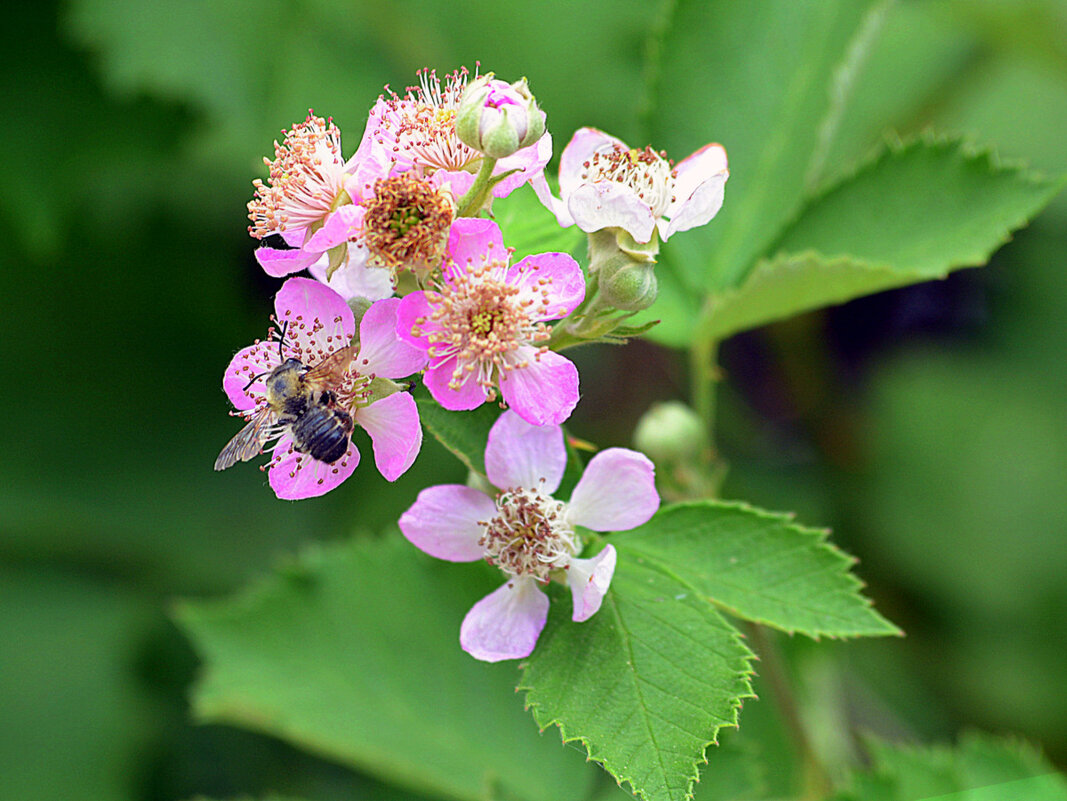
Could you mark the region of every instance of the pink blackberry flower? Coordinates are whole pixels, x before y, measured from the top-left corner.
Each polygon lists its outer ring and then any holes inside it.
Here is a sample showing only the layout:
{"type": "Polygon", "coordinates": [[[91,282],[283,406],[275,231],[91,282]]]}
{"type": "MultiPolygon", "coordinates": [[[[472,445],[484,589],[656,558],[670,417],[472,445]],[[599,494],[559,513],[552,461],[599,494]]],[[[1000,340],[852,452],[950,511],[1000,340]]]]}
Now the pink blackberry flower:
{"type": "Polygon", "coordinates": [[[504,247],[500,228],[489,219],[462,218],[453,222],[442,277],[434,289],[412,293],[401,299],[398,315],[399,337],[426,352],[429,360],[424,382],[435,399],[447,410],[469,410],[497,397],[497,388],[505,401],[521,418],[534,425],[559,424],[568,418],[579,398],[578,370],[570,360],[544,346],[551,333],[544,321],[565,317],[584,300],[585,284],[580,267],[567,253],[547,253],[530,256],[509,267],[510,252],[504,247]]]}
{"type": "Polygon", "coordinates": [[[250,234],[258,240],[273,234],[280,235],[290,249],[261,247],[256,250],[256,258],[268,274],[278,277],[298,272],[317,262],[327,252],[344,244],[359,231],[363,209],[357,205],[377,179],[388,175],[388,164],[374,160],[368,147],[347,163],[342,156],[340,132],[331,120],[325,120],[309,112],[307,119],[286,132],[283,145],[275,141],[275,160],[263,159],[269,168],[268,183],[255,179],[255,198],[249,202],[250,234]]]}
{"type": "Polygon", "coordinates": [[[650,242],[656,230],[665,242],[674,233],[702,225],[711,220],[722,206],[725,183],[729,175],[725,149],[717,144],[705,145],[675,166],[664,155],[647,147],[642,150],[630,148],[620,140],[596,129],[587,127],[577,131],[562,153],[559,176],[561,199],[552,195],[542,174],[533,181],[534,188],[542,202],[554,213],[562,226],[576,225],[587,233],[613,227],[625,230],[639,243],[650,242]]]}
{"type": "MultiPolygon", "coordinates": [[[[442,83],[434,70],[420,70],[418,74],[420,86],[409,88],[403,98],[394,92],[379,98],[371,112],[365,136],[372,141],[377,160],[392,159],[398,172],[414,169],[424,176],[434,175],[439,184],[448,184],[455,198],[463,196],[472,185],[483,160],[483,154],[461,141],[456,133],[456,114],[468,80],[468,71],[464,68],[446,75],[442,83]]],[[[536,142],[496,162],[492,175],[508,175],[493,186],[492,195],[502,198],[543,172],[552,152],[551,136],[546,131],[536,142]]]]}
{"type": "Polygon", "coordinates": [[[216,470],[253,458],[275,439],[267,469],[270,484],[279,498],[297,499],[321,495],[339,485],[354,471],[361,457],[349,437],[355,423],[364,428],[371,437],[376,465],[384,477],[392,482],[411,466],[421,446],[422,432],[414,399],[389,379],[407,377],[424,367],[425,355],[396,336],[397,298],[384,299],[372,305],[359,324],[359,344],[351,345],[356,329],[353,313],[343,299],[328,287],[312,279],[290,278],[276,296],[271,336],[237,352],[224,373],[223,388],[237,410],[249,423],[220,454],[216,470]]]}
{"type": "Polygon", "coordinates": [[[616,550],[609,544],[592,558],[577,558],[583,549],[577,526],[600,532],[629,530],[647,521],[659,507],[652,464],[644,455],[621,447],[604,450],[592,458],[567,503],[552,497],[563,476],[567,457],[560,426],[531,426],[510,411],[501,415],[489,433],[485,459],[488,480],[501,490],[494,497],[463,485],[441,485],[422,490],[411,508],[400,517],[399,525],[404,536],[420,549],[439,559],[464,563],[484,558],[507,576],[505,584],[475,604],[460,626],[461,647],[477,659],[491,662],[529,656],[547,620],[549,598],[539,587],[564,575],[573,599],[572,620],[582,622],[597,612],[608,589],[616,564],[616,550]]]}

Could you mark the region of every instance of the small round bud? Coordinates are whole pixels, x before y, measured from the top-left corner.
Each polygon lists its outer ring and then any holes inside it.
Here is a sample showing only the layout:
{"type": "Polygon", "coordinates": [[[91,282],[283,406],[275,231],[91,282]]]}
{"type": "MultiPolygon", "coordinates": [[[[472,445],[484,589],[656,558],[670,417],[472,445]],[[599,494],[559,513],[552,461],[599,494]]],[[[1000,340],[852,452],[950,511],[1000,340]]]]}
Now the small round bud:
{"type": "Polygon", "coordinates": [[[647,455],[657,464],[668,465],[694,463],[706,449],[707,439],[703,423],[697,414],[685,404],[678,401],[668,401],[652,406],[640,419],[635,429],[634,440],[636,447],[647,455]]]}
{"type": "Polygon", "coordinates": [[[510,85],[503,81],[494,79],[491,72],[470,82],[460,100],[456,115],[456,134],[462,142],[494,159],[504,158],[538,141],[545,132],[545,113],[540,110],[527,85],[525,78],[510,85]]]}
{"type": "Polygon", "coordinates": [[[599,290],[600,296],[605,304],[614,308],[627,311],[638,311],[650,307],[657,297],[658,285],[654,270],[654,264],[643,261],[633,261],[621,252],[616,257],[601,265],[599,271],[599,290]]]}

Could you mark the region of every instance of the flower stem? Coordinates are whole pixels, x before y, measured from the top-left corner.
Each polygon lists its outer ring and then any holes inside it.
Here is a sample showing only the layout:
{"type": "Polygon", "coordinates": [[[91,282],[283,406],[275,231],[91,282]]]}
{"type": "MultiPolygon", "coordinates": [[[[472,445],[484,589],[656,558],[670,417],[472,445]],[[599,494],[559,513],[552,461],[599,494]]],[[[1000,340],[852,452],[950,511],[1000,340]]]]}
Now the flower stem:
{"type": "Polygon", "coordinates": [[[491,185],[490,180],[497,160],[483,155],[481,167],[471,187],[457,202],[456,217],[463,217],[474,216],[482,208],[491,185]]]}

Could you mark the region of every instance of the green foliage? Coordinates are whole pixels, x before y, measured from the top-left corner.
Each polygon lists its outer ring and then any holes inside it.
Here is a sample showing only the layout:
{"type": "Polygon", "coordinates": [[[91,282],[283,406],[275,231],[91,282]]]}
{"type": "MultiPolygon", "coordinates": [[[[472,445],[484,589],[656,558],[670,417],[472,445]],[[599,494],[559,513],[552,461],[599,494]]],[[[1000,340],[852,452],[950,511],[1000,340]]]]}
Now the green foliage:
{"type": "Polygon", "coordinates": [[[587,239],[585,234],[575,226],[564,228],[559,225],[554,215],[545,208],[530,186],[526,185],[511,193],[506,199],[494,202],[493,219],[501,228],[504,243],[507,247],[516,249],[511,259],[513,264],[528,255],[550,252],[561,252],[584,257],[587,239]]]}
{"type": "Polygon", "coordinates": [[[791,632],[798,631],[813,637],[883,636],[901,632],[872,609],[869,601],[858,593],[863,584],[847,571],[855,561],[825,541],[828,532],[798,526],[789,516],[771,514],[742,504],[718,502],[696,502],[665,507],[643,526],[612,538],[620,553],[663,570],[689,589],[743,618],[791,632]]]}
{"type": "Polygon", "coordinates": [[[1067,801],[1067,778],[1054,772],[1053,768],[1035,749],[1021,742],[972,733],[964,736],[956,748],[899,746],[873,740],[868,743],[873,763],[869,771],[857,771],[852,777],[850,789],[836,796],[834,801],[915,801],[921,799],[938,801],[1067,801]]]}
{"type": "Polygon", "coordinates": [[[415,791],[481,801],[498,790],[526,800],[583,796],[593,776],[574,752],[536,733],[513,690],[514,665],[480,663],[461,651],[458,642],[459,623],[473,602],[499,585],[499,577],[480,565],[454,565],[431,560],[397,537],[383,542],[356,541],[307,554],[296,566],[230,601],[183,604],[177,616],[206,662],[205,672],[194,692],[194,709],[201,720],[235,724],[281,737],[313,751],[415,791]]]}
{"type": "Polygon", "coordinates": [[[539,726],[559,725],[564,741],[581,740],[591,758],[599,762],[621,782],[629,782],[637,794],[646,799],[688,799],[697,776],[696,767],[722,726],[736,726],[741,699],[752,696],[748,678],[752,656],[737,632],[709,603],[691,593],[690,588],[657,570],[620,558],[610,591],[596,616],[577,625],[562,610],[568,604],[558,602],[533,656],[527,661],[520,686],[539,726]]]}
{"type": "Polygon", "coordinates": [[[470,470],[485,477],[484,453],[489,432],[500,413],[498,406],[492,402],[470,411],[449,411],[440,406],[421,385],[413,392],[423,427],[470,470]]]}

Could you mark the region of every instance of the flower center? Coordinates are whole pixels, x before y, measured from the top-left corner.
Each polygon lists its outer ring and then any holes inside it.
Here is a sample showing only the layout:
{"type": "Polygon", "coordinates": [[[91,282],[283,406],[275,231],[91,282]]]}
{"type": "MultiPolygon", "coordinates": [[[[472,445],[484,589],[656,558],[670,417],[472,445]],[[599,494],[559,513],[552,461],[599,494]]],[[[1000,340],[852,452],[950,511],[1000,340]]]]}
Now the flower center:
{"type": "Polygon", "coordinates": [[[275,160],[263,159],[269,169],[268,186],[260,178],[253,181],[256,196],[248,204],[251,236],[259,238],[291,228],[300,229],[321,221],[333,208],[343,187],[344,165],[340,144],[340,133],[332,121],[313,116],[310,112],[305,122],[296,124],[285,135],[284,144],[275,143],[275,160]]]}
{"type": "Polygon", "coordinates": [[[482,154],[460,141],[455,132],[456,110],[468,80],[468,71],[464,68],[446,75],[443,83],[433,70],[420,70],[418,74],[420,82],[419,87],[409,87],[405,97],[401,98],[394,93],[388,103],[390,113],[395,119],[395,126],[391,133],[399,147],[415,166],[434,171],[440,169],[452,171],[470,169],[472,164],[481,158],[482,154]]]}
{"type": "Polygon", "coordinates": [[[485,550],[485,559],[510,576],[530,576],[545,584],[552,570],[565,567],[578,549],[578,540],[573,530],[565,519],[566,504],[536,490],[517,488],[503,493],[496,499],[497,515],[489,522],[481,521],[486,530],[479,542],[485,550]]]}
{"type": "MultiPolygon", "coordinates": [[[[456,265],[448,277],[439,283],[436,290],[427,291],[426,299],[433,310],[429,320],[434,324],[427,335],[430,358],[445,360],[456,356],[456,368],[448,386],[458,390],[467,379],[469,372],[477,371],[476,380],[487,391],[489,400],[495,399],[494,376],[497,371],[515,369],[520,363],[509,363],[506,357],[520,347],[549,339],[550,333],[545,323],[534,321],[548,316],[549,301],[546,288],[540,298],[519,298],[521,288],[505,282],[507,261],[488,260],[483,264],[456,265]]],[[[418,318],[412,334],[422,336],[421,326],[428,322],[425,318],[418,318]]]]}
{"type": "Polygon", "coordinates": [[[437,266],[441,260],[454,214],[454,206],[450,197],[409,173],[378,180],[375,184],[374,195],[363,202],[366,211],[363,222],[362,244],[369,249],[371,265],[386,267],[395,272],[404,267],[437,266]]]}
{"type": "Polygon", "coordinates": [[[628,150],[617,144],[603,146],[587,161],[583,163],[582,182],[612,181],[628,187],[634,191],[640,199],[650,207],[654,216],[661,217],[673,200],[674,181],[676,176],[672,162],[667,159],[665,152],[656,153],[649,145],[642,150],[632,149],[628,150]]]}

